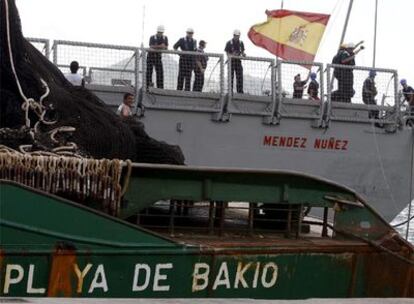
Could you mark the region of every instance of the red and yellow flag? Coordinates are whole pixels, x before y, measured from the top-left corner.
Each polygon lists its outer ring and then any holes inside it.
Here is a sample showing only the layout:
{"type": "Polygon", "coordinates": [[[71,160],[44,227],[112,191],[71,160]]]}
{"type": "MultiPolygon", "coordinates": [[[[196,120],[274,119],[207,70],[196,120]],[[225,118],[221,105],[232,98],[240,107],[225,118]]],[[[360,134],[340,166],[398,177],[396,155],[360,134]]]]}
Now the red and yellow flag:
{"type": "Polygon", "coordinates": [[[281,58],[288,60],[303,61],[312,62],[318,49],[320,41],[322,37],[329,19],[330,15],[302,12],[283,10],[274,10],[272,11],[266,11],[267,16],[267,21],[259,24],[253,25],[250,29],[248,35],[251,41],[256,45],[266,49],[273,54],[281,58]]]}

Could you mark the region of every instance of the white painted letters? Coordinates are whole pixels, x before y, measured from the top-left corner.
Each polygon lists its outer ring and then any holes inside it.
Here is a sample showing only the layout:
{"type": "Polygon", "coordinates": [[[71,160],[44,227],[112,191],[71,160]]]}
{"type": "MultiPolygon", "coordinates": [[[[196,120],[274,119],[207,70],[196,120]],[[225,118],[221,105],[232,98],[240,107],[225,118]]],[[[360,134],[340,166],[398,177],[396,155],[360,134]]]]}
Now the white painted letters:
{"type": "Polygon", "coordinates": [[[161,270],[164,269],[172,269],[173,267],[172,263],[166,263],[164,264],[157,264],[155,270],[154,280],[153,287],[153,291],[168,291],[170,290],[170,286],[168,285],[161,286],[159,281],[163,281],[167,279],[167,275],[165,274],[161,274],[161,270]]]}
{"type": "Polygon", "coordinates": [[[24,270],[22,266],[15,264],[8,264],[6,267],[6,271],[5,275],[3,293],[8,295],[9,291],[10,285],[15,284],[16,284],[22,281],[24,274],[24,270]],[[12,278],[12,273],[13,271],[17,272],[17,276],[13,277],[12,278]]]}
{"type": "Polygon", "coordinates": [[[102,288],[104,292],[107,292],[108,291],[108,287],[106,277],[104,268],[103,264],[98,265],[98,266],[93,279],[90,287],[88,293],[92,293],[96,288],[102,288]]]}
{"type": "Polygon", "coordinates": [[[208,264],[204,263],[196,263],[194,266],[193,276],[192,291],[194,292],[204,290],[208,285],[209,279],[210,267],[208,264]],[[205,270],[201,273],[200,274],[200,269],[204,269],[205,270]],[[200,284],[199,281],[203,281],[200,284]]]}
{"type": "Polygon", "coordinates": [[[141,291],[145,290],[148,286],[150,281],[151,270],[148,264],[136,264],[135,267],[133,282],[132,290],[135,291],[141,291]],[[137,285],[139,284],[139,278],[140,270],[144,270],[145,272],[145,277],[144,282],[141,286],[137,285]]]}
{"type": "Polygon", "coordinates": [[[234,284],[234,288],[236,289],[240,286],[239,285],[240,282],[243,287],[244,288],[248,288],[248,285],[246,281],[245,282],[244,274],[250,266],[252,264],[251,262],[242,267],[243,266],[242,262],[239,262],[237,268],[235,280],[234,284]]]}
{"type": "Polygon", "coordinates": [[[29,270],[27,285],[27,293],[32,294],[44,294],[46,290],[45,288],[34,288],[33,285],[33,280],[35,269],[35,265],[31,264],[30,263],[29,270]]]}
{"type": "Polygon", "coordinates": [[[264,266],[261,279],[263,287],[265,288],[269,288],[274,286],[276,282],[278,274],[278,267],[275,263],[271,262],[269,263],[268,263],[264,266]],[[269,271],[273,271],[272,272],[270,281],[267,281],[266,279],[269,268],[273,269],[269,271]]]}
{"type": "Polygon", "coordinates": [[[213,286],[213,290],[216,290],[218,286],[224,285],[227,289],[229,289],[231,285],[230,286],[229,274],[227,264],[227,262],[223,262],[221,265],[216,278],[213,286]],[[223,278],[220,277],[224,276],[223,277],[223,278]]]}

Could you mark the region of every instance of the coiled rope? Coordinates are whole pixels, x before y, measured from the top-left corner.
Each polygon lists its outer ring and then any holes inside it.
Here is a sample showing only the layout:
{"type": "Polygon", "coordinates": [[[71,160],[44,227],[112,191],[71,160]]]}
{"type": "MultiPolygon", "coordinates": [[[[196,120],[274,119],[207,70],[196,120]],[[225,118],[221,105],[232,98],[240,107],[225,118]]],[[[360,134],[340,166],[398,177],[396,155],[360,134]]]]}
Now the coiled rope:
{"type": "MultiPolygon", "coordinates": [[[[44,99],[48,97],[50,90],[48,84],[41,77],[40,80],[45,91],[38,101],[33,98],[29,98],[24,94],[15,66],[11,42],[10,27],[9,8],[9,4],[8,0],[4,0],[5,5],[6,23],[6,30],[8,54],[9,56],[11,69],[20,95],[23,100],[21,108],[24,112],[25,120],[25,127],[30,130],[27,130],[34,142],[37,133],[39,133],[39,124],[41,123],[45,125],[53,125],[58,121],[49,121],[45,120],[46,108],[43,104],[44,99]],[[29,116],[30,111],[36,114],[39,120],[36,123],[32,129],[31,127],[31,122],[29,116]]],[[[74,154],[73,150],[77,149],[76,143],[66,143],[63,147],[59,147],[59,150],[55,153],[62,154],[74,154]]],[[[56,129],[50,131],[52,142],[60,143],[51,136],[58,132],[62,133],[65,132],[73,133],[76,129],[72,127],[64,127],[66,126],[57,128],[58,131],[54,132],[56,129]]],[[[32,151],[32,145],[26,145],[23,147],[19,147],[19,150],[25,153],[32,151]]]]}

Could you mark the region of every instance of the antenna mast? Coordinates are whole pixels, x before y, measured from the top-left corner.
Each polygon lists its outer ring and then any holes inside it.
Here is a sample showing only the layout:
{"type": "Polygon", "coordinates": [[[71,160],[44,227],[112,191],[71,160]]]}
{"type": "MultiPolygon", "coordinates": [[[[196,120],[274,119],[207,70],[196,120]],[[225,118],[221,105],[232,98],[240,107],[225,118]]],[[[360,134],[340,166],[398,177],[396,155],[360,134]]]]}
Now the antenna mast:
{"type": "Polygon", "coordinates": [[[378,0],[375,0],[375,15],[374,32],[374,39],[373,56],[373,68],[375,68],[376,62],[376,56],[377,38],[377,30],[378,8],[378,0]]]}
{"type": "Polygon", "coordinates": [[[350,0],[350,1],[347,13],[343,30],[341,38],[340,45],[343,44],[345,37],[346,32],[348,25],[349,20],[351,11],[352,9],[353,4],[353,0],[350,0]]]}
{"type": "Polygon", "coordinates": [[[143,5],[142,20],[142,30],[141,45],[142,49],[144,46],[144,39],[145,23],[145,5],[143,5]]]}

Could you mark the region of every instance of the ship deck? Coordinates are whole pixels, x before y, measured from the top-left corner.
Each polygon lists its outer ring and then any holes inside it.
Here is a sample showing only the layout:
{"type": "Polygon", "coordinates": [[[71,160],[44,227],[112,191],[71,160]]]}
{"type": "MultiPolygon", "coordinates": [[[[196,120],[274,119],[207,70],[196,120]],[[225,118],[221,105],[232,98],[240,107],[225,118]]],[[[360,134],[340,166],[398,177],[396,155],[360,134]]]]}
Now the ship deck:
{"type": "Polygon", "coordinates": [[[343,239],[335,239],[331,237],[321,237],[315,232],[304,234],[297,237],[293,236],[288,238],[284,233],[276,232],[270,232],[249,234],[245,234],[233,232],[226,232],[221,235],[217,234],[210,234],[194,232],[186,230],[176,230],[174,234],[163,231],[156,231],[166,237],[172,239],[177,242],[189,245],[198,246],[202,248],[218,250],[222,249],[257,250],[264,251],[268,250],[282,252],[307,252],[311,251],[320,252],[366,252],[373,250],[367,243],[357,240],[343,239]]]}

